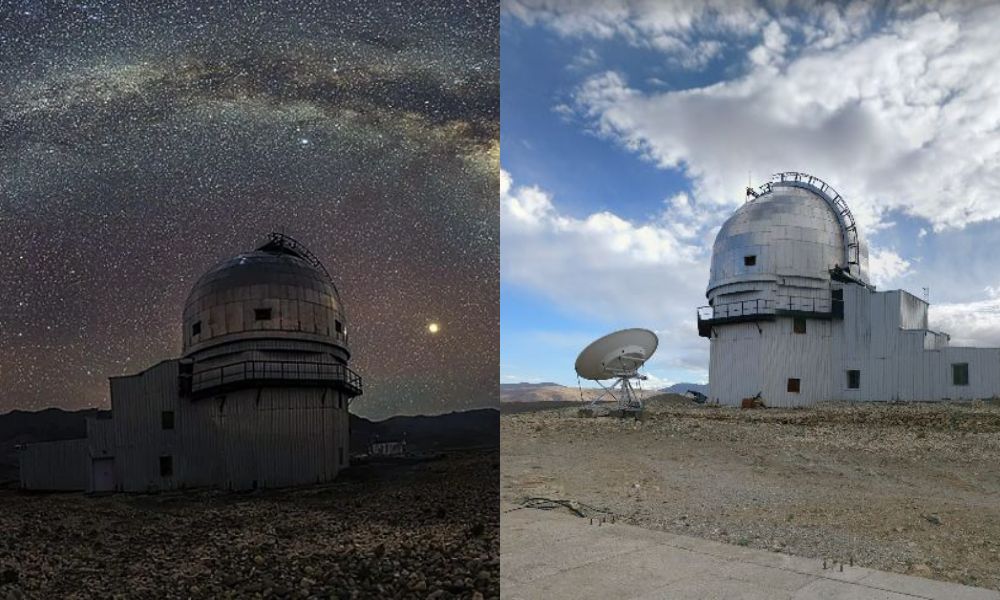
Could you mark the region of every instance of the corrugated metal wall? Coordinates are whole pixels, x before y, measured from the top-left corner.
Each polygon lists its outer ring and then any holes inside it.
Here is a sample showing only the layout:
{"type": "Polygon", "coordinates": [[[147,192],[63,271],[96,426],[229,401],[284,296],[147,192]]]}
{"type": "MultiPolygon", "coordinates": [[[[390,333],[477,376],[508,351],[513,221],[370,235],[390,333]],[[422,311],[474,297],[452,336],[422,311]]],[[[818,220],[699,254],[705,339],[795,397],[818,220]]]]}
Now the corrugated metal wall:
{"type": "Polygon", "coordinates": [[[70,440],[28,444],[19,451],[20,483],[22,488],[34,490],[67,491],[86,490],[89,482],[89,466],[88,443],[86,439],[70,440]]]}
{"type": "Polygon", "coordinates": [[[255,486],[272,487],[316,483],[333,480],[340,469],[339,461],[342,455],[345,465],[348,457],[346,400],[336,390],[316,388],[265,388],[257,390],[245,390],[226,396],[225,400],[210,401],[208,418],[222,435],[226,458],[225,477],[228,486],[234,489],[246,489],[255,486]]]}
{"type": "Polygon", "coordinates": [[[858,286],[845,286],[845,317],[841,328],[835,327],[835,371],[841,371],[835,379],[833,398],[872,401],[930,401],[946,399],[990,398],[1000,394],[1000,348],[949,348],[946,335],[926,331],[927,304],[904,291],[872,292],[858,286]],[[953,385],[952,363],[967,363],[969,367],[969,385],[953,385]],[[847,389],[846,369],[861,370],[861,388],[856,390],[847,389]]]}
{"type": "Polygon", "coordinates": [[[153,489],[169,489],[175,487],[172,480],[160,481],[159,456],[171,456],[178,453],[176,431],[163,431],[161,427],[161,412],[167,410],[175,411],[175,427],[182,426],[183,417],[178,410],[178,360],[163,361],[138,375],[111,378],[111,398],[116,451],[115,478],[118,489],[128,491],[143,491],[153,489]]]}
{"type": "Polygon", "coordinates": [[[829,397],[830,389],[831,322],[823,320],[806,319],[807,334],[796,334],[793,330],[793,318],[778,318],[773,321],[764,321],[717,326],[711,340],[710,375],[710,399],[725,405],[739,405],[743,399],[760,394],[767,406],[780,407],[809,405],[829,397]],[[788,391],[789,378],[800,379],[800,389],[798,393],[788,391]]]}
{"type": "Polygon", "coordinates": [[[166,361],[139,375],[111,380],[116,448],[116,479],[121,490],[137,491],[202,486],[216,486],[231,489],[250,489],[254,487],[277,487],[330,481],[347,465],[349,452],[349,419],[347,399],[337,390],[314,387],[270,387],[246,389],[197,400],[179,398],[177,392],[178,361],[166,361]],[[161,411],[174,411],[174,430],[163,430],[161,411]],[[160,457],[171,456],[173,475],[161,476],[160,457]]]}
{"type": "Polygon", "coordinates": [[[900,300],[901,327],[905,329],[913,329],[926,330],[928,326],[928,304],[923,300],[902,290],[897,290],[900,300]]]}
{"type": "Polygon", "coordinates": [[[113,457],[115,453],[115,433],[112,420],[107,418],[87,418],[86,423],[89,457],[113,457]]]}
{"type": "Polygon", "coordinates": [[[823,400],[892,401],[933,401],[947,399],[991,398],[1000,395],[1000,348],[950,348],[945,335],[926,331],[927,303],[903,291],[874,292],[859,285],[837,285],[844,293],[844,318],[828,321],[808,319],[806,334],[793,334],[791,318],[716,326],[711,339],[710,368],[710,398],[726,405],[738,405],[742,399],[761,392],[767,406],[804,406],[823,400]],[[967,363],[969,374],[968,385],[953,385],[952,364],[967,363]],[[848,389],[848,370],[860,370],[860,388],[848,389]],[[787,379],[795,377],[801,380],[801,391],[797,394],[787,392],[787,379]]]}
{"type": "MultiPolygon", "coordinates": [[[[713,401],[728,405],[738,405],[742,398],[755,396],[758,392],[763,393],[763,375],[764,363],[762,356],[764,349],[763,336],[755,323],[738,323],[713,328],[710,346],[709,398],[713,401]]],[[[761,325],[771,325],[763,321],[761,325]]]]}

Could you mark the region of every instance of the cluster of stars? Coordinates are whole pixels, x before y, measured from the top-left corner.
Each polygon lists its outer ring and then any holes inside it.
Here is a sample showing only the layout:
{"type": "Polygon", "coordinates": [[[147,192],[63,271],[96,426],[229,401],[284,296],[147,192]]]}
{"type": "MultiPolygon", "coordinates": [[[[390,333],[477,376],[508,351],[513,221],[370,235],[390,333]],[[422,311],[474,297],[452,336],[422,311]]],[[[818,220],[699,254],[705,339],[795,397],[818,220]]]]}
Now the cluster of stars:
{"type": "Polygon", "coordinates": [[[0,260],[0,410],[107,406],[109,376],[135,372],[180,352],[181,307],[193,282],[215,262],[249,249],[271,230],[284,230],[307,244],[326,264],[343,295],[352,329],[352,366],[365,377],[366,395],[352,406],[367,417],[455,410],[496,404],[499,315],[499,125],[498,4],[460,1],[425,4],[308,1],[291,3],[251,0],[215,3],[191,2],[24,2],[0,14],[0,237],[6,246],[0,260]]]}

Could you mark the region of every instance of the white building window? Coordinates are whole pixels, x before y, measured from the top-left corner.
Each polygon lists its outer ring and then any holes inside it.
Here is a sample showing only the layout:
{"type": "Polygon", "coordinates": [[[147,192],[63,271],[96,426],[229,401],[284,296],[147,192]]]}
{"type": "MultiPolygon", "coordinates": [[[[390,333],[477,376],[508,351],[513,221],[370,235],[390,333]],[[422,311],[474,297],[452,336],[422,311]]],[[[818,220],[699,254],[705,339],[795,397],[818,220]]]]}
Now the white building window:
{"type": "Polygon", "coordinates": [[[848,389],[859,389],[861,380],[861,374],[860,370],[847,370],[847,385],[848,389]]]}
{"type": "Polygon", "coordinates": [[[805,334],[807,331],[807,322],[805,318],[793,318],[793,332],[796,334],[805,334]]]}
{"type": "Polygon", "coordinates": [[[160,473],[161,477],[173,477],[173,465],[172,456],[167,456],[161,456],[159,459],[160,473]]]}
{"type": "Polygon", "coordinates": [[[800,393],[800,378],[789,378],[787,381],[787,391],[790,393],[800,393]]]}
{"type": "Polygon", "coordinates": [[[953,385],[960,386],[965,386],[969,384],[969,374],[968,363],[952,363],[952,373],[953,385]]]}

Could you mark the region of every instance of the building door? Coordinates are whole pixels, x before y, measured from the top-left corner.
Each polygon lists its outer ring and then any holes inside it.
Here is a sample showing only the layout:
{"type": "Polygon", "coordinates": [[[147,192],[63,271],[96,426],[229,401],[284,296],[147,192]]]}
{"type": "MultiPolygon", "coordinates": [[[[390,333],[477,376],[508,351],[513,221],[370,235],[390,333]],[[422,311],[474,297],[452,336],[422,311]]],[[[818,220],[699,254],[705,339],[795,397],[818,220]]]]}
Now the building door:
{"type": "Polygon", "coordinates": [[[114,458],[93,458],[92,463],[91,492],[106,492],[115,490],[114,465],[114,458]]]}

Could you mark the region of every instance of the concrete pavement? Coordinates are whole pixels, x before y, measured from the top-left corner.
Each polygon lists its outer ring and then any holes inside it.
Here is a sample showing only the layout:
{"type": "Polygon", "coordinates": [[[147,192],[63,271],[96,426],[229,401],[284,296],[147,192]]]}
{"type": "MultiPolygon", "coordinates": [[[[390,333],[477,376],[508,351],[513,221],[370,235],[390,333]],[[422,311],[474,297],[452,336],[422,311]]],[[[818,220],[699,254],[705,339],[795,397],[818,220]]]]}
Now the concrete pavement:
{"type": "Polygon", "coordinates": [[[842,572],[831,564],[825,570],[821,560],[802,558],[619,524],[590,525],[588,520],[553,511],[522,508],[503,503],[501,519],[501,597],[507,600],[611,599],[732,600],[1000,600],[1000,592],[844,565],[842,572]]]}

